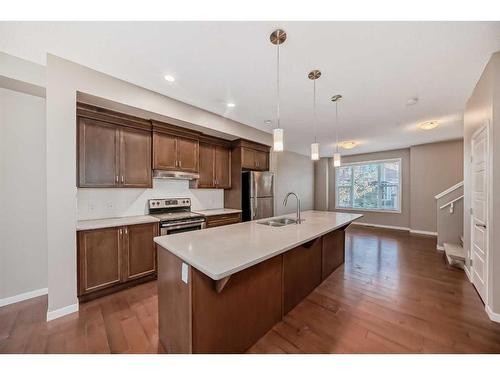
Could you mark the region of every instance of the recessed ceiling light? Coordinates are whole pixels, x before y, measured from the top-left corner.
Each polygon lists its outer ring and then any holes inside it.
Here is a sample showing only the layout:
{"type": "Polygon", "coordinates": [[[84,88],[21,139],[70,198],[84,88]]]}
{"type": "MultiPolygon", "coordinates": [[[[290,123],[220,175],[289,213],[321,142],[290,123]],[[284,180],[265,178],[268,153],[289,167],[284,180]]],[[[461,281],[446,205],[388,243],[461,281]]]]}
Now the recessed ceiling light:
{"type": "Polygon", "coordinates": [[[420,129],[425,130],[430,130],[435,129],[439,125],[437,121],[429,121],[427,122],[421,123],[419,126],[420,129]]]}
{"type": "Polygon", "coordinates": [[[419,97],[416,97],[408,99],[406,104],[407,106],[411,106],[417,104],[419,99],[417,98],[419,97]]]}
{"type": "Polygon", "coordinates": [[[341,143],[341,147],[345,149],[351,149],[357,146],[357,143],[353,141],[346,141],[341,143]]]}
{"type": "Polygon", "coordinates": [[[230,108],[234,108],[236,106],[235,103],[229,102],[225,105],[230,108]]]}
{"type": "Polygon", "coordinates": [[[170,75],[166,75],[165,74],[164,79],[169,82],[173,82],[175,81],[175,77],[174,77],[170,75]]]}
{"type": "Polygon", "coordinates": [[[264,123],[269,125],[270,124],[273,122],[270,120],[265,120],[264,123]]]}

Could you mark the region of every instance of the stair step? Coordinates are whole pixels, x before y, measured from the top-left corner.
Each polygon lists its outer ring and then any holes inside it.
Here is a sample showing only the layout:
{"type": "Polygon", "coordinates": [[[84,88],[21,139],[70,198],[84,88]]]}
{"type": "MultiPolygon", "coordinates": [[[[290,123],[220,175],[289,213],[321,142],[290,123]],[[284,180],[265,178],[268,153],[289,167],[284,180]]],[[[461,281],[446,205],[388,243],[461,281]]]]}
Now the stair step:
{"type": "Polygon", "coordinates": [[[451,258],[451,259],[463,261],[465,260],[465,253],[463,247],[458,244],[444,243],[444,249],[447,257],[451,258]]]}

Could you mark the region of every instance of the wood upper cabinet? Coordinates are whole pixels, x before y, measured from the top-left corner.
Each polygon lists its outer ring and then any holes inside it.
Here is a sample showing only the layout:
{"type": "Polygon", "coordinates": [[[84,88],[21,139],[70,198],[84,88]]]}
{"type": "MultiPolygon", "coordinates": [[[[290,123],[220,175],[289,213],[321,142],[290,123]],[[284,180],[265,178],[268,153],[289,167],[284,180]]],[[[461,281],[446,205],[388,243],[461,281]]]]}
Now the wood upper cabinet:
{"type": "Polygon", "coordinates": [[[241,160],[242,168],[247,169],[254,170],[265,171],[269,169],[269,153],[264,151],[256,150],[245,147],[241,147],[241,160]]]}
{"type": "Polygon", "coordinates": [[[116,126],[99,121],[86,118],[78,118],[78,172],[79,176],[78,187],[113,187],[118,183],[119,167],[118,162],[119,148],[118,144],[119,132],[116,126]]]}
{"type": "Polygon", "coordinates": [[[200,177],[198,181],[198,188],[212,188],[231,189],[231,184],[230,172],[231,164],[231,150],[227,147],[215,144],[204,142],[200,142],[199,151],[199,171],[200,177]]]}
{"type": "Polygon", "coordinates": [[[129,226],[124,228],[125,241],[124,256],[125,260],[124,264],[126,267],[124,271],[125,280],[129,280],[145,276],[154,273],[156,269],[156,253],[153,238],[157,236],[158,228],[157,224],[153,223],[135,225],[129,226]]]}
{"type": "Polygon", "coordinates": [[[96,230],[78,232],[78,294],[81,295],[93,292],[98,290],[116,285],[122,282],[123,275],[122,270],[122,257],[121,253],[122,243],[121,228],[105,228],[96,230]]]}
{"type": "Polygon", "coordinates": [[[120,179],[119,184],[123,187],[151,187],[152,176],[151,163],[151,137],[150,133],[139,130],[125,128],[120,130],[120,179]]]}
{"type": "Polygon", "coordinates": [[[153,169],[158,169],[173,170],[177,168],[177,158],[176,137],[168,134],[156,133],[156,131],[153,135],[153,169]]]}
{"type": "Polygon", "coordinates": [[[78,267],[78,295],[83,296],[104,289],[116,286],[135,279],[154,274],[156,270],[156,252],[153,238],[158,234],[158,223],[147,223],[136,225],[98,229],[78,232],[78,245],[77,249],[78,267]]]}
{"type": "Polygon", "coordinates": [[[216,145],[215,148],[215,184],[217,188],[227,189],[231,189],[231,180],[230,176],[231,168],[231,151],[229,148],[216,145]]]}
{"type": "Polygon", "coordinates": [[[183,171],[192,172],[199,172],[198,161],[199,144],[198,140],[191,139],[187,138],[179,137],[177,139],[177,151],[178,169],[183,171]]]}
{"type": "Polygon", "coordinates": [[[121,187],[148,188],[152,186],[151,162],[151,125],[147,121],[86,105],[78,104],[77,113],[77,119],[78,179],[77,183],[78,187],[121,187]]]}
{"type": "Polygon", "coordinates": [[[200,142],[199,147],[199,173],[198,188],[215,188],[215,146],[208,143],[200,142]]]}
{"type": "Polygon", "coordinates": [[[176,171],[181,171],[195,173],[199,173],[199,137],[201,133],[187,129],[164,123],[153,120],[151,120],[153,132],[153,169],[176,171]]]}

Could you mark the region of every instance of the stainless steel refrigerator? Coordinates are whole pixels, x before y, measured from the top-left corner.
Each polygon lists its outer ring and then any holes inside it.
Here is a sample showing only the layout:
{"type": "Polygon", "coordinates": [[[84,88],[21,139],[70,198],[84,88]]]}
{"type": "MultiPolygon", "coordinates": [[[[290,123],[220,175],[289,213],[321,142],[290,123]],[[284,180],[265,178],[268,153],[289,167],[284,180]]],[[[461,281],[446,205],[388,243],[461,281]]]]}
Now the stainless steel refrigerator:
{"type": "Polygon", "coordinates": [[[268,172],[244,171],[242,175],[242,220],[247,221],[265,218],[274,216],[274,173],[268,172]]]}

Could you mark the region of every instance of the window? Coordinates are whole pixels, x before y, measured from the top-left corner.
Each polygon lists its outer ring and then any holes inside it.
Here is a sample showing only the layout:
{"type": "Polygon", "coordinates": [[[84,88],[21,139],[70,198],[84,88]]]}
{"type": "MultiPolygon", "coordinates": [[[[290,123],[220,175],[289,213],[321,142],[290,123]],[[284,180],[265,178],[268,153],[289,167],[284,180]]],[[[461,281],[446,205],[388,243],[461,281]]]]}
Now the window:
{"type": "Polygon", "coordinates": [[[336,208],[341,209],[371,210],[378,211],[400,212],[401,192],[400,186],[401,180],[401,159],[394,159],[392,160],[374,161],[358,163],[348,164],[336,168],[336,177],[335,181],[336,197],[336,208]]]}

